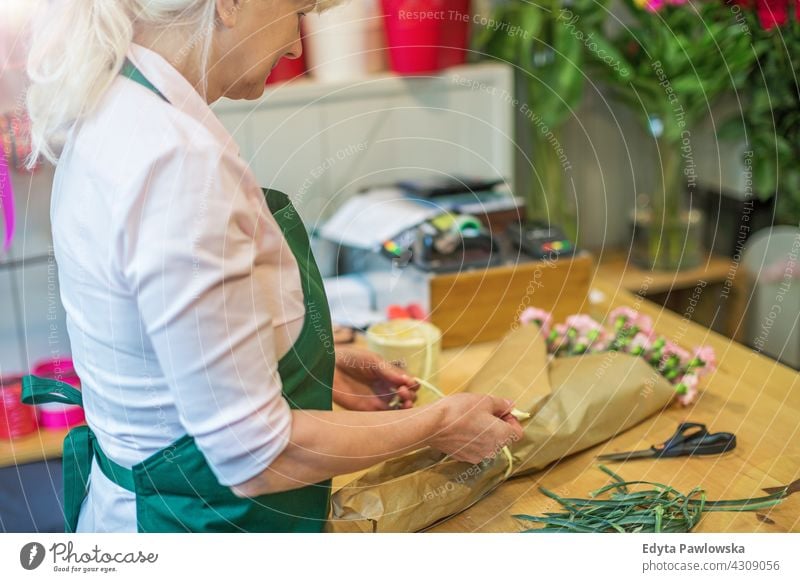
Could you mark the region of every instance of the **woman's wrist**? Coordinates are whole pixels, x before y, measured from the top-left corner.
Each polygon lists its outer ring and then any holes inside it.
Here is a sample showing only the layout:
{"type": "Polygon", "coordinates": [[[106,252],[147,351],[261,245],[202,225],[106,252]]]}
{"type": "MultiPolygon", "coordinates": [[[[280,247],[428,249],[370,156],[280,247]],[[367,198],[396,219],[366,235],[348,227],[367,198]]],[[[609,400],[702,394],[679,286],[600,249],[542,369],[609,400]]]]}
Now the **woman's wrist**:
{"type": "Polygon", "coordinates": [[[424,446],[435,446],[438,441],[442,427],[446,426],[447,408],[448,404],[445,398],[420,408],[416,410],[425,413],[425,417],[422,430],[423,434],[421,441],[424,446]]]}

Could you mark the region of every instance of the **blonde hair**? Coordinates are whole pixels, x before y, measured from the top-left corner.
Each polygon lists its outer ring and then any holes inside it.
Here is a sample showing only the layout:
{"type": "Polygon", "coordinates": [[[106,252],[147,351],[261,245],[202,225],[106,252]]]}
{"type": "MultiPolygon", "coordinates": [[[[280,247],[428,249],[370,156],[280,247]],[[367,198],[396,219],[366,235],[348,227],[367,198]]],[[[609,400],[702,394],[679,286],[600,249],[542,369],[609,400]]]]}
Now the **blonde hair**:
{"type": "MultiPolygon", "coordinates": [[[[147,29],[169,28],[168,35],[183,33],[201,71],[205,71],[211,44],[211,34],[217,17],[215,0],[58,0],[46,3],[47,11],[43,10],[33,28],[34,32],[27,72],[32,82],[27,95],[27,105],[31,123],[32,153],[27,163],[32,166],[41,155],[55,164],[65,138],[75,123],[95,109],[121,69],[134,35],[134,25],[147,29]]],[[[322,11],[343,0],[318,0],[314,10],[322,11]]]]}

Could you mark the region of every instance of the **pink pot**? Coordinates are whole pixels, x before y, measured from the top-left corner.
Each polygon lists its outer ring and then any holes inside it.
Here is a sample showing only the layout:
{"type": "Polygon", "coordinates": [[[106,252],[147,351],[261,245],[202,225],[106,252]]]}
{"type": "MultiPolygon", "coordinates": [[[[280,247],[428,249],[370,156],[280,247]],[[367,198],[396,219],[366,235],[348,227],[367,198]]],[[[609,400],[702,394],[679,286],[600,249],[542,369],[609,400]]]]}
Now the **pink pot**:
{"type": "Polygon", "coordinates": [[[433,73],[447,67],[465,62],[469,39],[470,23],[470,0],[382,0],[390,64],[393,71],[399,74],[406,75],[433,73]]]}

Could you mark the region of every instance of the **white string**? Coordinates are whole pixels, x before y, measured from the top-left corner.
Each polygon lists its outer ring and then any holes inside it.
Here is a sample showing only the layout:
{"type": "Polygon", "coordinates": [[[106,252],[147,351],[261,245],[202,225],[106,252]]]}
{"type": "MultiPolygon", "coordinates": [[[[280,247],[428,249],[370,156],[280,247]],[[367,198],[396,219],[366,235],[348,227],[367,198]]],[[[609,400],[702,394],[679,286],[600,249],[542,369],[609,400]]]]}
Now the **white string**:
{"type": "MultiPolygon", "coordinates": [[[[513,471],[513,456],[507,444],[501,450],[507,460],[508,464],[503,480],[507,480],[511,475],[513,471]]],[[[431,383],[421,378],[418,377],[413,379],[424,387],[432,392],[439,398],[444,398],[445,394],[437,387],[431,383]]],[[[510,413],[520,422],[530,419],[532,415],[516,409],[513,409],[510,413]]]]}

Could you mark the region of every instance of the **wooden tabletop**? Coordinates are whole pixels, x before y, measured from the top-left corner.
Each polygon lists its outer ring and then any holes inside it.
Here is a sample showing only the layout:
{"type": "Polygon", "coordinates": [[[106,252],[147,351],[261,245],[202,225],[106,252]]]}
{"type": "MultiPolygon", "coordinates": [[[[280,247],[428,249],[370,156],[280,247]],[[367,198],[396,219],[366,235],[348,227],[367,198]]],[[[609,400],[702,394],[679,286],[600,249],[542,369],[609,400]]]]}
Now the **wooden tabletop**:
{"type": "Polygon", "coordinates": [[[640,268],[633,264],[630,254],[626,252],[612,251],[598,253],[595,277],[610,281],[619,281],[623,289],[643,295],[667,292],[673,290],[688,289],[697,285],[701,280],[707,283],[720,283],[733,276],[736,271],[730,258],[711,255],[706,256],[697,267],[679,271],[651,271],[640,268]]]}
{"type": "Polygon", "coordinates": [[[9,441],[0,440],[0,468],[40,461],[53,458],[60,458],[62,454],[63,441],[67,432],[66,428],[59,430],[41,430],[27,436],[9,441]]]}
{"type": "MultiPolygon", "coordinates": [[[[679,422],[689,420],[706,423],[712,431],[736,432],[739,447],[731,453],[717,457],[630,461],[613,465],[614,469],[625,478],[664,482],[686,492],[697,486],[704,486],[710,499],[742,498],[761,495],[761,488],[786,484],[800,477],[800,377],[797,373],[730,340],[626,291],[623,280],[613,283],[596,278],[593,284],[592,303],[586,303],[584,311],[600,319],[612,308],[621,305],[636,307],[652,317],[657,331],[687,348],[707,344],[714,347],[720,362],[719,369],[703,382],[704,392],[696,405],[685,409],[676,405],[664,414],[649,420],[608,442],[566,459],[538,473],[509,481],[468,510],[433,528],[436,532],[515,532],[522,528],[510,515],[517,513],[537,514],[556,509],[556,504],[537,490],[542,486],[563,495],[582,496],[608,482],[596,466],[595,456],[601,453],[645,448],[670,436],[679,422]]],[[[715,532],[800,532],[800,495],[794,495],[772,510],[753,513],[707,513],[696,531],[715,532]]],[[[442,358],[440,384],[447,392],[461,391],[493,350],[494,343],[446,350],[442,358]]],[[[0,442],[0,467],[38,460],[44,457],[59,455],[64,432],[42,432],[14,443],[0,442]]],[[[347,483],[353,476],[342,476],[334,480],[335,487],[347,483]]]]}
{"type": "MultiPolygon", "coordinates": [[[[614,439],[557,463],[538,473],[509,481],[472,507],[430,530],[437,532],[517,532],[523,527],[510,516],[517,513],[534,514],[558,510],[560,506],[537,491],[540,485],[562,495],[581,497],[608,483],[606,476],[597,469],[595,457],[602,453],[642,449],[663,441],[672,434],[679,422],[690,420],[707,424],[712,431],[729,431],[737,434],[738,448],[725,456],[631,461],[613,464],[614,470],[627,480],[648,480],[668,484],[683,492],[702,485],[710,500],[744,498],[763,495],[762,488],[787,484],[800,477],[800,375],[785,367],[701,326],[683,320],[680,316],[625,291],[620,284],[615,285],[596,279],[594,283],[593,304],[587,304],[585,311],[599,319],[618,305],[637,306],[641,312],[651,316],[657,331],[687,348],[707,344],[714,347],[720,361],[718,370],[703,382],[704,391],[697,403],[686,409],[676,404],[666,413],[648,420],[614,439]]],[[[798,493],[775,508],[754,513],[711,513],[704,516],[696,532],[800,532],[800,497],[798,493]]],[[[453,392],[463,389],[491,352],[493,343],[448,350],[443,356],[440,383],[446,391],[453,392]]]]}

